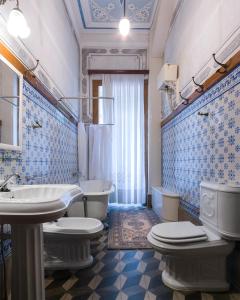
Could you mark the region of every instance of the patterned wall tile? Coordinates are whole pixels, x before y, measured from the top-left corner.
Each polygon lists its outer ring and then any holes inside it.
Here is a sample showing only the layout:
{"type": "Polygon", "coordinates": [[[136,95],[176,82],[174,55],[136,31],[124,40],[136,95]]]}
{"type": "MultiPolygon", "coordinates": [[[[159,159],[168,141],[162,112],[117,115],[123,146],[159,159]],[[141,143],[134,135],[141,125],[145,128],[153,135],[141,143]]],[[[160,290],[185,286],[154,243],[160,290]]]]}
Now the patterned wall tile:
{"type": "Polygon", "coordinates": [[[189,210],[196,208],[195,212],[198,212],[199,204],[199,185],[201,181],[208,181],[240,185],[240,65],[191,105],[162,128],[162,184],[164,187],[179,193],[182,199],[182,203],[187,206],[189,210]],[[208,112],[209,116],[198,116],[199,111],[204,112],[208,112]]]}
{"type": "MultiPolygon", "coordinates": [[[[75,183],[77,180],[76,174],[78,173],[77,152],[77,127],[66,118],[52,105],[26,82],[24,82],[23,91],[23,147],[22,152],[0,150],[0,179],[4,179],[8,175],[16,172],[20,174],[21,178],[21,184],[56,183],[75,183]],[[32,124],[37,120],[43,128],[33,129],[32,124]]],[[[11,253],[11,241],[7,239],[4,243],[4,255],[7,256],[11,253]]],[[[3,231],[9,232],[9,228],[3,231]]],[[[0,265],[2,260],[0,255],[0,265]]],[[[1,275],[1,266],[0,273],[1,275]]]]}
{"type": "Polygon", "coordinates": [[[76,182],[77,178],[73,175],[78,173],[77,152],[77,127],[67,119],[50,103],[26,82],[24,82],[23,91],[23,148],[21,153],[12,151],[0,151],[0,157],[5,158],[0,163],[0,178],[4,178],[11,173],[18,172],[21,176],[21,183],[71,183],[76,182]],[[37,119],[43,128],[34,129],[31,127],[37,119]]]}

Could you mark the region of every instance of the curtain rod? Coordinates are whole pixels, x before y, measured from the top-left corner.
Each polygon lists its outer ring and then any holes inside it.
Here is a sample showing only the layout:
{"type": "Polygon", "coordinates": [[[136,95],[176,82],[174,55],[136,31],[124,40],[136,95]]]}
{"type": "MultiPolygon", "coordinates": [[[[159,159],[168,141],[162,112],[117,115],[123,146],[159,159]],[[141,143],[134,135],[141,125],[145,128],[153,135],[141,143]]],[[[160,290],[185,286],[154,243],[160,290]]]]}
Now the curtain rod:
{"type": "Polygon", "coordinates": [[[114,102],[114,97],[78,97],[72,96],[74,97],[62,97],[57,101],[70,100],[113,100],[114,102]]]}
{"type": "Polygon", "coordinates": [[[92,70],[88,70],[88,75],[103,74],[149,74],[149,70],[114,70],[98,69],[90,69],[92,70]]]}

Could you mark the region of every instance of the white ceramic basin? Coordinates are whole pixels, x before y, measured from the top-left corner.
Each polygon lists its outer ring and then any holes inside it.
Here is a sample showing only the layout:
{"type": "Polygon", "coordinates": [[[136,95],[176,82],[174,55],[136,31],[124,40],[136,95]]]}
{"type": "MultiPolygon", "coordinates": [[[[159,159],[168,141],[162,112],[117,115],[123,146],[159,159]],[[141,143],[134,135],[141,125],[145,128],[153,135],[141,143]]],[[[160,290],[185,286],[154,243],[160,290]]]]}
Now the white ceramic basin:
{"type": "Polygon", "coordinates": [[[43,272],[44,268],[43,259],[43,242],[42,223],[55,220],[63,216],[70,203],[77,200],[82,197],[82,191],[80,187],[76,185],[64,185],[50,184],[48,185],[25,185],[12,187],[10,192],[0,192],[0,224],[11,224],[12,251],[13,261],[13,268],[12,272],[13,276],[12,295],[11,300],[41,300],[45,299],[44,279],[43,272]]]}
{"type": "Polygon", "coordinates": [[[76,185],[60,184],[48,184],[46,185],[28,185],[16,186],[11,189],[11,192],[0,192],[0,223],[16,224],[23,223],[27,224],[42,223],[57,219],[63,216],[68,207],[71,202],[75,201],[82,196],[82,191],[80,187],[76,185]]]}

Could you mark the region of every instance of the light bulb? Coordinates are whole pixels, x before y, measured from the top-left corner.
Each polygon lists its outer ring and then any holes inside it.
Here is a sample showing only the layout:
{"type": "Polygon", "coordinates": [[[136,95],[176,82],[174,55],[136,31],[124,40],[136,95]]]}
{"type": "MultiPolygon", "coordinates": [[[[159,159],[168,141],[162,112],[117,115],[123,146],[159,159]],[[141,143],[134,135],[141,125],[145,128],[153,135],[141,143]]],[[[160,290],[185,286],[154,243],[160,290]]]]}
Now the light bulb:
{"type": "Polygon", "coordinates": [[[26,38],[28,37],[30,33],[30,29],[27,24],[26,20],[23,14],[20,9],[16,8],[15,8],[11,10],[8,20],[7,25],[8,32],[15,37],[26,38]]]}
{"type": "Polygon", "coordinates": [[[19,31],[19,37],[23,39],[27,38],[29,36],[31,32],[30,28],[27,26],[24,27],[22,28],[20,33],[19,31]]]}
{"type": "Polygon", "coordinates": [[[119,23],[119,30],[121,34],[121,35],[126,36],[128,35],[130,28],[130,23],[128,19],[126,18],[122,18],[119,23]]]}

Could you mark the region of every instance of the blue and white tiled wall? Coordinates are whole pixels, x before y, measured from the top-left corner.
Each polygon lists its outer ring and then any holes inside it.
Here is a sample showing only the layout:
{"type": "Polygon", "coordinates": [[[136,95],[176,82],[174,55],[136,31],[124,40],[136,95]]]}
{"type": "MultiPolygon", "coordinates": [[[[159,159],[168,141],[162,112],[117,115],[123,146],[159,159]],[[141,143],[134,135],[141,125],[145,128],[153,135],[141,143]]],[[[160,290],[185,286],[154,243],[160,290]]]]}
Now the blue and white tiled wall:
{"type": "MultiPolygon", "coordinates": [[[[73,124],[60,112],[33,88],[26,82],[24,82],[23,91],[23,145],[22,152],[8,151],[0,150],[0,179],[4,179],[8,175],[16,172],[20,174],[21,178],[21,184],[54,183],[73,183],[77,182],[78,167],[77,146],[77,127],[73,124]],[[37,120],[43,128],[33,129],[32,124],[37,120]]],[[[4,243],[4,252],[6,257],[11,251],[11,241],[7,239],[4,243]]],[[[1,265],[1,256],[0,263],[1,265]]]]}
{"type": "Polygon", "coordinates": [[[240,65],[229,74],[173,119],[162,128],[162,185],[167,189],[178,192],[182,199],[181,204],[193,214],[198,215],[199,211],[199,185],[201,181],[208,181],[240,185],[240,65]],[[204,113],[208,112],[210,116],[199,116],[198,112],[204,113]]]}
{"type": "Polygon", "coordinates": [[[73,124],[60,112],[30,85],[24,81],[23,92],[23,147],[22,152],[6,151],[1,150],[0,155],[0,179],[2,179],[7,175],[16,172],[20,174],[21,178],[21,183],[25,184],[36,183],[73,183],[77,181],[78,166],[77,159],[77,127],[73,124]],[[42,126],[42,128],[33,129],[32,126],[37,119],[42,126]]]}

